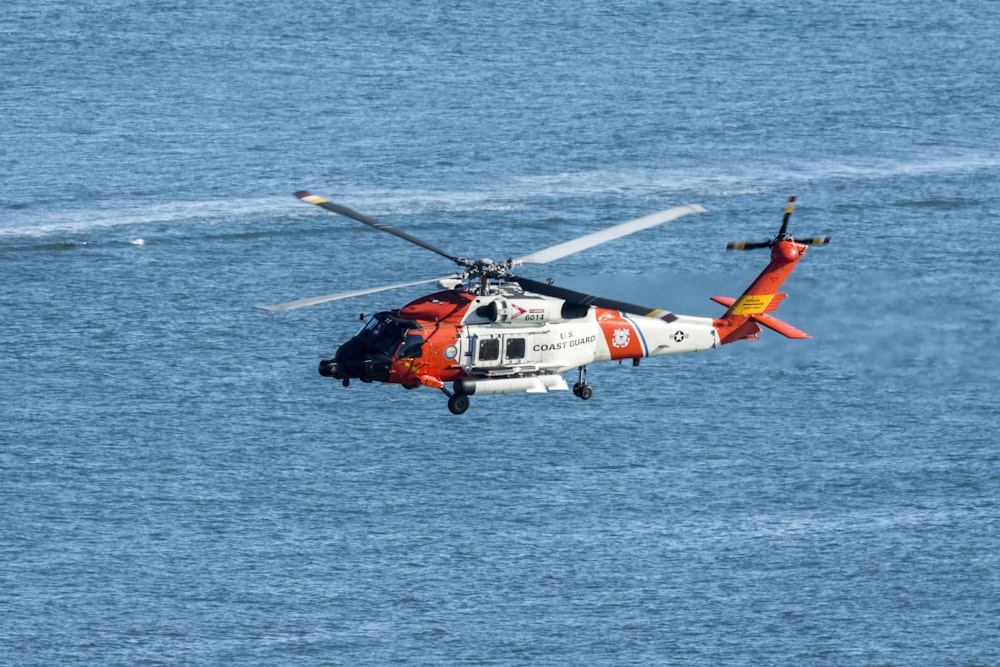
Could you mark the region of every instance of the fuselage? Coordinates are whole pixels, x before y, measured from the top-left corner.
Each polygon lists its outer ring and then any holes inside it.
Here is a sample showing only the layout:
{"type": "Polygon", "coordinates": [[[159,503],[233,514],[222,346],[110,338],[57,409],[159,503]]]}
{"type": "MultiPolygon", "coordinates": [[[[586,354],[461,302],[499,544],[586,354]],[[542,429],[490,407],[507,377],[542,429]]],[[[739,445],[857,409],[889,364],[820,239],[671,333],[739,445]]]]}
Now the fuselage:
{"type": "Polygon", "coordinates": [[[607,308],[581,306],[551,297],[533,294],[511,285],[502,285],[493,293],[482,295],[463,289],[441,291],[415,300],[397,311],[377,313],[353,339],[340,348],[328,374],[345,379],[356,377],[364,381],[379,381],[414,386],[422,384],[439,388],[467,377],[493,378],[555,374],[596,362],[629,359],[705,350],[721,344],[711,318],[683,316],[659,311],[649,318],[607,308]]]}

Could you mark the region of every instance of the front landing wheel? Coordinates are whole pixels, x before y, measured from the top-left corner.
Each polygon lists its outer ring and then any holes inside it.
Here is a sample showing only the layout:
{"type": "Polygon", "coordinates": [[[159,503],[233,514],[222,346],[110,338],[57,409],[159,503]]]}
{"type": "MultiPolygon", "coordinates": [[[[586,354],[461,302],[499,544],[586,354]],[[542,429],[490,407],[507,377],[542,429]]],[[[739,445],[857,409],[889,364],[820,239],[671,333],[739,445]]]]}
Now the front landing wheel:
{"type": "Polygon", "coordinates": [[[470,402],[467,395],[455,394],[450,396],[448,402],[448,407],[451,413],[458,415],[463,414],[469,408],[470,402]]]}

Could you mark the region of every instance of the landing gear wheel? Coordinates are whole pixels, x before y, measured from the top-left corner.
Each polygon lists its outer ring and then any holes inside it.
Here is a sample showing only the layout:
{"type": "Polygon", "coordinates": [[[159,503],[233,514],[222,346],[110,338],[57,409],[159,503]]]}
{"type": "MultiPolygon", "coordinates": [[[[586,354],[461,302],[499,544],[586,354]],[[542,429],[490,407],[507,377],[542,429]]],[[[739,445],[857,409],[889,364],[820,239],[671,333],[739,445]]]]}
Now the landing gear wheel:
{"type": "Polygon", "coordinates": [[[593,393],[592,387],[587,382],[587,371],[586,366],[581,366],[579,369],[579,378],[573,387],[573,391],[574,395],[584,400],[588,400],[592,397],[593,393]]]}
{"type": "Polygon", "coordinates": [[[448,402],[448,407],[451,413],[458,415],[463,414],[468,409],[470,402],[467,395],[455,394],[450,396],[448,402]]]}

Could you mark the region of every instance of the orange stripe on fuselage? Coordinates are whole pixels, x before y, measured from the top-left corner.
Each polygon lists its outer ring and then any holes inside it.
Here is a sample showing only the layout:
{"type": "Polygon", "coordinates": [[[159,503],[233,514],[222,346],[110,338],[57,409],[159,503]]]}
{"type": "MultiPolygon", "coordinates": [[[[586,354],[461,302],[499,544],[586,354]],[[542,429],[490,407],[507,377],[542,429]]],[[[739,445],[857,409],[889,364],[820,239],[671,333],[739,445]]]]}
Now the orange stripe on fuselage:
{"type": "Polygon", "coordinates": [[[645,356],[641,333],[629,320],[624,317],[621,312],[597,307],[596,311],[597,319],[610,353],[611,359],[619,359],[640,358],[645,356]]]}

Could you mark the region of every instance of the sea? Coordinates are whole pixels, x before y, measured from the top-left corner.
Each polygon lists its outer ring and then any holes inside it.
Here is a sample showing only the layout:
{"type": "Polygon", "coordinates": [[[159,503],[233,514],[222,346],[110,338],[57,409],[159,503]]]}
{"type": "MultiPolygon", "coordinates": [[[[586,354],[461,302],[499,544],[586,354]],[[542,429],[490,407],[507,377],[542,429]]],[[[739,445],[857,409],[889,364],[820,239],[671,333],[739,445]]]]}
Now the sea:
{"type": "Polygon", "coordinates": [[[988,666],[1000,664],[1000,266],[1000,5],[992,0],[474,0],[238,2],[234,0],[6,0],[0,20],[0,665],[743,665],[988,666]],[[672,206],[696,202],[708,210],[520,273],[569,288],[692,315],[721,315],[711,296],[738,296],[768,261],[766,252],[726,252],[726,242],[767,240],[777,233],[788,196],[798,196],[790,232],[833,239],[810,250],[783,288],[789,295],[775,314],[814,337],[792,341],[774,333],[698,354],[590,365],[591,401],[564,392],[473,397],[468,413],[451,415],[442,392],[320,378],[316,365],[359,329],[359,317],[401,306],[435,288],[424,285],[274,314],[254,306],[450,274],[454,265],[432,252],[296,200],[305,188],[464,257],[516,257],[672,206]]]}

